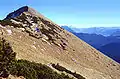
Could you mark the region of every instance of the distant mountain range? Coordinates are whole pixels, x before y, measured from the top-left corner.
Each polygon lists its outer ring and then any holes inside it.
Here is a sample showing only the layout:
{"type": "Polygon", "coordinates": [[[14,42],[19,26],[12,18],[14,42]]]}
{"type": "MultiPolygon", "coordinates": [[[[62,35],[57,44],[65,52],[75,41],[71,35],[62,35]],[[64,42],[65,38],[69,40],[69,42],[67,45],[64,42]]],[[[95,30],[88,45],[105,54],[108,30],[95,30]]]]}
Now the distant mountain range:
{"type": "Polygon", "coordinates": [[[95,34],[99,34],[104,36],[108,36],[112,35],[118,31],[119,33],[120,27],[97,27],[83,28],[77,28],[66,26],[61,26],[67,30],[66,28],[68,28],[68,27],[73,31],[77,33],[82,33],[95,34]]]}
{"type": "Polygon", "coordinates": [[[72,28],[68,26],[62,26],[62,27],[75,35],[84,41],[92,46],[106,55],[110,57],[116,61],[120,63],[120,27],[102,27],[86,28],[72,28]]]}
{"type": "Polygon", "coordinates": [[[106,37],[102,35],[93,34],[83,33],[74,33],[76,32],[72,33],[75,35],[86,42],[91,45],[97,49],[104,45],[114,42],[119,42],[120,40],[115,37],[111,36],[106,37]]]}
{"type": "Polygon", "coordinates": [[[63,26],[61,27],[68,31],[74,33],[74,30],[68,26],[63,26]]]}

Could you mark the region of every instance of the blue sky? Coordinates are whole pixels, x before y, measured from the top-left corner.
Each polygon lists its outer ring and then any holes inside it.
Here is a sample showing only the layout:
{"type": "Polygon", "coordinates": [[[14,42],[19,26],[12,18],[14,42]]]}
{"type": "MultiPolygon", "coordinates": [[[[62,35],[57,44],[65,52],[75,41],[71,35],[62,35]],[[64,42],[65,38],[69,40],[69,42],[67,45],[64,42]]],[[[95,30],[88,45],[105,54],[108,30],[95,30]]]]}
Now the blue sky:
{"type": "Polygon", "coordinates": [[[60,25],[69,25],[77,27],[98,27],[103,26],[107,27],[114,26],[112,27],[120,26],[120,0],[58,0],[60,1],[56,0],[1,0],[0,3],[0,19],[3,19],[8,13],[17,9],[23,6],[27,5],[35,9],[56,23],[60,25]]]}

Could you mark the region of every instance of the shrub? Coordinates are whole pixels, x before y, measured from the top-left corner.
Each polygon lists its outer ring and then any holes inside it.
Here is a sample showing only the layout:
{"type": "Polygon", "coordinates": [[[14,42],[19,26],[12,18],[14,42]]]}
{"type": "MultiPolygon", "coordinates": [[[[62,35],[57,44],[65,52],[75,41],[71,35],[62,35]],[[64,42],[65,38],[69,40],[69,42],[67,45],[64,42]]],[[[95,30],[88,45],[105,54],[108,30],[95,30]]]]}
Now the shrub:
{"type": "Polygon", "coordinates": [[[17,61],[13,62],[12,63],[8,68],[8,72],[9,70],[12,75],[23,76],[27,79],[74,79],[72,78],[71,78],[68,76],[64,74],[59,74],[57,73],[47,66],[39,63],[32,62],[25,60],[15,60],[17,61]]]}
{"type": "Polygon", "coordinates": [[[7,71],[6,69],[9,64],[13,61],[15,61],[15,59],[16,53],[14,52],[13,51],[9,43],[8,42],[7,43],[5,39],[1,38],[0,39],[0,74],[1,72],[0,76],[4,77],[8,77],[6,76],[8,72],[7,71]]]}
{"type": "Polygon", "coordinates": [[[10,25],[10,26],[14,26],[16,29],[16,27],[20,28],[23,27],[22,24],[16,24],[11,22],[10,19],[5,19],[7,20],[0,20],[0,24],[3,26],[10,25]]]}
{"type": "Polygon", "coordinates": [[[67,68],[60,66],[58,63],[57,65],[53,64],[52,63],[52,67],[53,67],[58,70],[63,72],[64,70],[67,74],[68,73],[72,75],[78,79],[86,79],[84,77],[79,74],[78,74],[75,72],[70,72],[72,71],[65,69],[67,68]]]}
{"type": "Polygon", "coordinates": [[[36,23],[39,21],[37,17],[34,16],[32,19],[33,22],[36,23]]]}
{"type": "Polygon", "coordinates": [[[10,25],[12,25],[12,22],[8,19],[6,20],[0,20],[0,24],[3,26],[10,25]]]}

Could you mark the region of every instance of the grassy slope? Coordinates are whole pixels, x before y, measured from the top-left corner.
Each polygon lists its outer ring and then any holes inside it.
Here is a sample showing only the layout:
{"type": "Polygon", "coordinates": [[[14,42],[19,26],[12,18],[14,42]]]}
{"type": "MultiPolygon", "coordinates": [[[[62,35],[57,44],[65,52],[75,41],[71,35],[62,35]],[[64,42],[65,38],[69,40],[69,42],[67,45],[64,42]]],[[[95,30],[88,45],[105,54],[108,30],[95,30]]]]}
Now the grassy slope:
{"type": "Polygon", "coordinates": [[[16,53],[17,51],[17,58],[20,59],[25,59],[31,61],[38,62],[46,64],[53,63],[58,63],[63,66],[69,69],[70,70],[75,71],[81,74],[87,78],[90,79],[95,79],[96,77],[99,79],[105,79],[103,78],[110,79],[117,79],[120,75],[120,65],[109,58],[105,56],[90,46],[88,45],[84,42],[80,40],[76,37],[69,33],[65,31],[64,32],[66,33],[62,33],[63,37],[64,37],[69,40],[68,41],[69,44],[68,45],[67,50],[63,50],[60,48],[54,45],[50,45],[45,42],[42,41],[42,40],[31,37],[25,33],[21,33],[16,30],[12,29],[13,32],[11,36],[7,35],[7,32],[3,34],[3,38],[4,37],[11,42],[10,43],[13,45],[13,49],[16,53]],[[33,45],[35,46],[36,46],[36,48],[32,47],[33,45]],[[35,42],[37,43],[34,45],[34,41],[35,42]],[[114,63],[115,65],[115,66],[113,65],[114,63]],[[22,38],[19,37],[21,36],[22,38]]]}
{"type": "MultiPolygon", "coordinates": [[[[23,76],[27,79],[72,79],[74,78],[70,78],[67,74],[66,76],[64,73],[59,74],[49,67],[43,64],[39,63],[32,62],[25,60],[16,60],[16,54],[12,49],[12,48],[8,42],[6,42],[6,40],[2,38],[0,38],[0,77],[6,78],[10,75],[9,74],[16,76],[23,76]]],[[[75,73],[75,75],[78,75],[79,78],[77,79],[83,79],[85,78],[81,76],[75,73]]],[[[58,68],[60,68],[59,66],[58,68]]]]}

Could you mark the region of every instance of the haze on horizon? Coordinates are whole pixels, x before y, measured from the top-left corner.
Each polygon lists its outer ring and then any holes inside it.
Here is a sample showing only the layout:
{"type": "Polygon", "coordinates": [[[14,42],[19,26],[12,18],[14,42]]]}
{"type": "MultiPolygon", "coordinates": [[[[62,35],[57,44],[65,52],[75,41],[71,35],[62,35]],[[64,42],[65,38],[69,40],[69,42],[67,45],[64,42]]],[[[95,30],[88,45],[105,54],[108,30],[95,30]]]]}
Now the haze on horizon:
{"type": "Polygon", "coordinates": [[[2,0],[0,3],[0,19],[3,19],[6,15],[12,11],[13,11],[23,6],[29,6],[35,9],[39,12],[47,17],[56,23],[60,25],[69,25],[75,27],[115,27],[120,26],[120,0],[87,0],[59,0],[61,1],[55,0],[23,0],[10,0],[12,1],[6,0],[2,0]]]}

